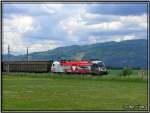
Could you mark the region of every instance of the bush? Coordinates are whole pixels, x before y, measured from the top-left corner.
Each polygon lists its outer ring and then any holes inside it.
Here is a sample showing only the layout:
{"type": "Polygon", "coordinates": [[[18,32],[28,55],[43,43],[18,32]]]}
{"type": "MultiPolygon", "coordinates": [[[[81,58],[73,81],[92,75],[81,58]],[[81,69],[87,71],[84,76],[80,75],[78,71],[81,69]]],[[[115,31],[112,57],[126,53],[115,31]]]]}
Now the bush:
{"type": "Polygon", "coordinates": [[[130,75],[133,73],[131,68],[127,67],[123,68],[123,69],[120,73],[119,75],[121,76],[125,76],[130,75]]]}

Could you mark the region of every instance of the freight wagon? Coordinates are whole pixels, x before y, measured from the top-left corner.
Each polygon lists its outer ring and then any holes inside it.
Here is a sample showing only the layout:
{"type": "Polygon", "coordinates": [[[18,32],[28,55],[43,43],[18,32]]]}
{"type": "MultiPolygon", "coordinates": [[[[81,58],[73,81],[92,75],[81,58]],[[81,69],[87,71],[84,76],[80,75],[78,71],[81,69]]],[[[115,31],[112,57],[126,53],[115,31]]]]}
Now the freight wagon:
{"type": "Polygon", "coordinates": [[[94,60],[96,61],[54,61],[52,64],[51,68],[51,72],[58,73],[72,73],[87,74],[93,74],[100,75],[107,74],[107,71],[105,65],[102,61],[94,60]]]}
{"type": "Polygon", "coordinates": [[[6,61],[2,62],[2,71],[5,72],[50,72],[50,68],[51,68],[52,61],[6,61]]]}

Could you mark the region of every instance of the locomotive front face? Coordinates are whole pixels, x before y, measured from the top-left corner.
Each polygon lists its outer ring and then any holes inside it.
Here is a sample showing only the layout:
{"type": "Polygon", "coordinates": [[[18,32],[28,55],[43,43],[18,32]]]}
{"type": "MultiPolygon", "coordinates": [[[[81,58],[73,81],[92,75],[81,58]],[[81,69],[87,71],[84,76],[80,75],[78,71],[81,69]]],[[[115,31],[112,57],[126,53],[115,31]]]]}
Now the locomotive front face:
{"type": "Polygon", "coordinates": [[[61,64],[60,66],[60,62],[57,61],[53,62],[53,63],[51,67],[51,72],[64,72],[64,69],[63,71],[61,64]]]}
{"type": "Polygon", "coordinates": [[[93,74],[102,75],[103,74],[107,74],[107,71],[105,66],[103,62],[101,61],[93,61],[92,63],[91,70],[93,74]]]}

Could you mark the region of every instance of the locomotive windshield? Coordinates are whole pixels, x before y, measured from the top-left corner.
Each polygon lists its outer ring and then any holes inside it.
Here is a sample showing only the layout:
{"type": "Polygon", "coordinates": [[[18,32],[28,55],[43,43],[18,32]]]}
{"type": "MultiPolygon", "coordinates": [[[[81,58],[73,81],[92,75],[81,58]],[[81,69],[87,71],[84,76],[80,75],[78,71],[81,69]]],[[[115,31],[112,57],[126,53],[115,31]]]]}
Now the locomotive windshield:
{"type": "Polygon", "coordinates": [[[98,65],[100,67],[105,67],[103,62],[99,62],[98,65]]]}

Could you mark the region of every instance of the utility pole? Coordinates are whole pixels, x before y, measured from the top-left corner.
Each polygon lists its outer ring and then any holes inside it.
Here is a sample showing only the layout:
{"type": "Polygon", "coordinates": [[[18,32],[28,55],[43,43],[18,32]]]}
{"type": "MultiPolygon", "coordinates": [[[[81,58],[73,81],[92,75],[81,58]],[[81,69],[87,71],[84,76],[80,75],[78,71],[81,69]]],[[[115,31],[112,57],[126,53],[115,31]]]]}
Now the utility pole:
{"type": "Polygon", "coordinates": [[[28,47],[27,48],[27,52],[26,50],[27,54],[26,52],[27,60],[27,71],[31,70],[29,68],[29,58],[28,47]]]}
{"type": "Polygon", "coordinates": [[[9,67],[10,55],[10,48],[8,44],[8,70],[7,70],[9,73],[9,67]]]}
{"type": "Polygon", "coordinates": [[[27,62],[29,61],[29,57],[28,50],[28,46],[27,48],[27,62]]]}

